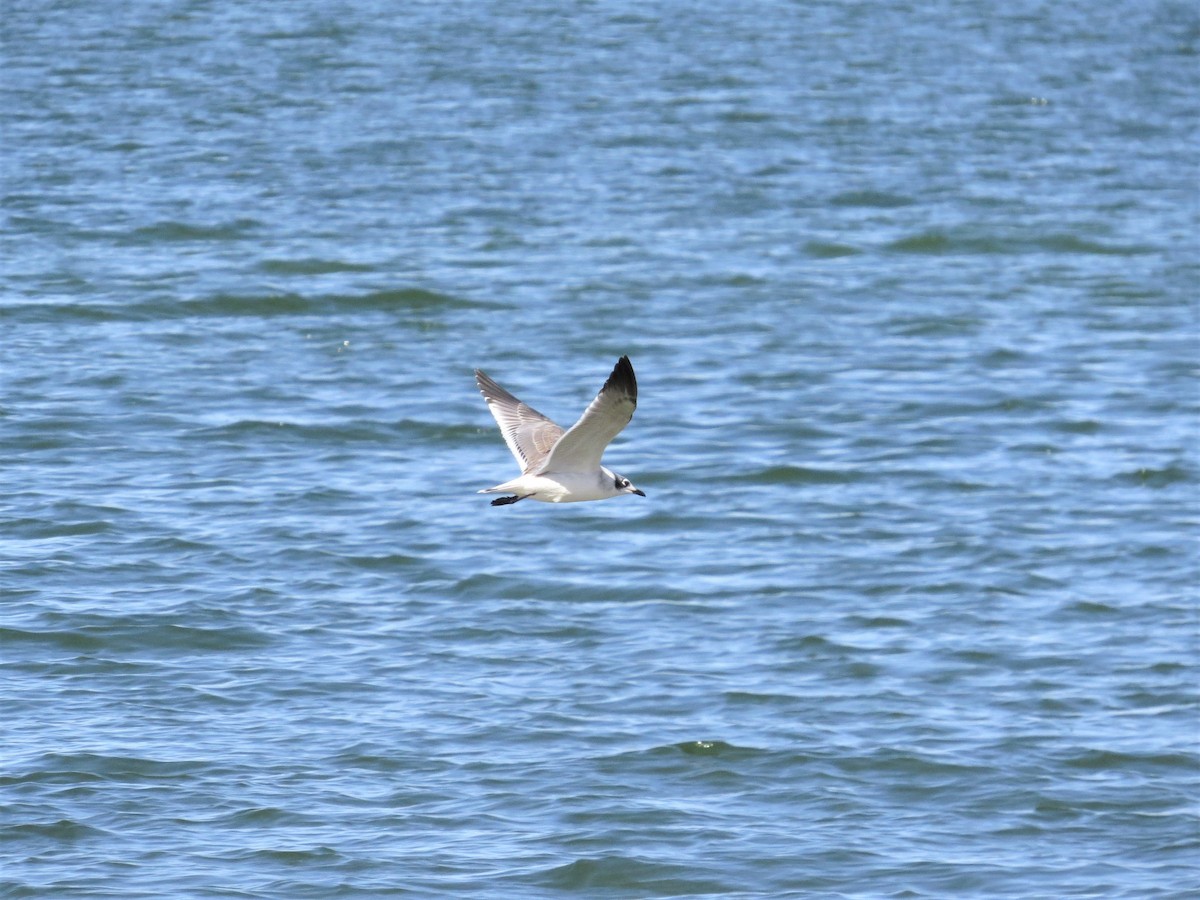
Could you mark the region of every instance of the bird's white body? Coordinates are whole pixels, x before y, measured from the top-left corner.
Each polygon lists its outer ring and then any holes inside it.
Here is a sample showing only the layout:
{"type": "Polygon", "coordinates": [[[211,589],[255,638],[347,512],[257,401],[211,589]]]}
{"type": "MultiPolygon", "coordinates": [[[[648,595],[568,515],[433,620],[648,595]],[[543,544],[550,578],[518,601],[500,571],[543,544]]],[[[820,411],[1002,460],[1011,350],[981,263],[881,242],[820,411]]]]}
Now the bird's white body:
{"type": "Polygon", "coordinates": [[[492,501],[492,505],[505,505],[528,499],[554,503],[602,500],[625,494],[646,495],[627,479],[601,465],[600,460],[606,447],[631,419],[637,400],[636,380],[629,358],[623,356],[596,397],[571,429],[565,430],[502,388],[480,370],[475,370],[476,382],[492,413],[510,450],[524,471],[520,477],[479,492],[513,494],[492,501]]]}
{"type": "Polygon", "coordinates": [[[599,473],[570,472],[538,474],[526,474],[503,484],[483,490],[478,493],[510,493],[545,502],[559,503],[608,499],[623,493],[634,493],[626,488],[618,488],[615,474],[601,466],[599,473]]]}

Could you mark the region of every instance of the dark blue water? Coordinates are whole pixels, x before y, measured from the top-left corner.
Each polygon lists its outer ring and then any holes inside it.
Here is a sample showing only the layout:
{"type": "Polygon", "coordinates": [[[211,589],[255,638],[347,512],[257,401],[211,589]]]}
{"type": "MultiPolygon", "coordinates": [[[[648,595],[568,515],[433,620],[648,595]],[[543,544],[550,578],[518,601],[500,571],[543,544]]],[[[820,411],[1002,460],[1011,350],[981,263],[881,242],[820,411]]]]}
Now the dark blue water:
{"type": "Polygon", "coordinates": [[[1197,431],[1200,15],[1187,3],[856,4],[9,2],[3,14],[0,361],[0,897],[1185,897],[1200,883],[1200,654],[1197,431]],[[490,506],[476,491],[518,474],[470,377],[473,366],[568,425],[626,352],[638,371],[640,408],[604,460],[648,492],[595,504],[490,506]]]}

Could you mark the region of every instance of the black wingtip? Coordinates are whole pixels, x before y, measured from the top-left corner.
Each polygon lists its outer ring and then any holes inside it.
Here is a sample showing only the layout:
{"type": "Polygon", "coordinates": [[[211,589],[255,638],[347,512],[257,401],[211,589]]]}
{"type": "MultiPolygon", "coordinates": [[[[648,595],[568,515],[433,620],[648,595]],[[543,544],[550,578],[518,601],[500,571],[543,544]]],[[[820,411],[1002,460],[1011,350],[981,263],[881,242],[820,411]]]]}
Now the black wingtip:
{"type": "Polygon", "coordinates": [[[602,390],[606,391],[610,389],[620,390],[636,403],[637,395],[637,388],[636,377],[630,360],[627,355],[623,355],[617,362],[602,390]]]}

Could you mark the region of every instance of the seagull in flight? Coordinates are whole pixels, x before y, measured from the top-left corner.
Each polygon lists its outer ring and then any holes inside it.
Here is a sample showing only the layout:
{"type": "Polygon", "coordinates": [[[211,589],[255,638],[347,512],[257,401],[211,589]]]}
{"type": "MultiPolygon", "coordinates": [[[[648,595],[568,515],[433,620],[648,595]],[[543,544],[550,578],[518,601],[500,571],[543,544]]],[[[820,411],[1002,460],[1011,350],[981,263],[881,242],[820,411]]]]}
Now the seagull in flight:
{"type": "Polygon", "coordinates": [[[527,498],[550,503],[602,500],[624,494],[646,495],[627,479],[599,464],[605,448],[628,424],[636,407],[637,389],[635,374],[629,358],[622,355],[598,394],[575,424],[566,431],[551,420],[516,398],[479,369],[474,370],[476,383],[500,429],[506,443],[522,468],[520,477],[478,492],[513,494],[492,500],[491,506],[508,505],[527,498]]]}

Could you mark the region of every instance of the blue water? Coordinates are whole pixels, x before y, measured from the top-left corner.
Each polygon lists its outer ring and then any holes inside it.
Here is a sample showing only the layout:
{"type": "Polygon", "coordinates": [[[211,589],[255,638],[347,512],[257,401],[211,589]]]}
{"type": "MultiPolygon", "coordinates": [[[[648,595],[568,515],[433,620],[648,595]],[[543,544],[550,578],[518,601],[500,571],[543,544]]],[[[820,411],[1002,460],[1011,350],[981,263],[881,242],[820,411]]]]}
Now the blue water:
{"type": "Polygon", "coordinates": [[[9,2],[3,14],[0,432],[0,897],[1185,897],[1200,883],[1198,230],[1200,15],[1190,3],[556,3],[9,2]],[[599,503],[492,507],[476,492],[518,473],[470,377],[475,366],[562,424],[571,424],[623,353],[637,369],[641,405],[604,460],[648,493],[599,503]]]}

